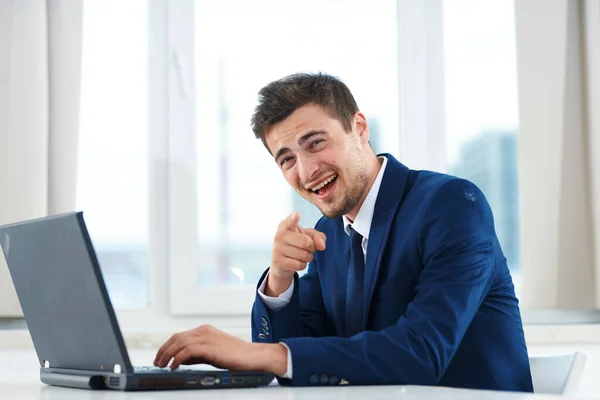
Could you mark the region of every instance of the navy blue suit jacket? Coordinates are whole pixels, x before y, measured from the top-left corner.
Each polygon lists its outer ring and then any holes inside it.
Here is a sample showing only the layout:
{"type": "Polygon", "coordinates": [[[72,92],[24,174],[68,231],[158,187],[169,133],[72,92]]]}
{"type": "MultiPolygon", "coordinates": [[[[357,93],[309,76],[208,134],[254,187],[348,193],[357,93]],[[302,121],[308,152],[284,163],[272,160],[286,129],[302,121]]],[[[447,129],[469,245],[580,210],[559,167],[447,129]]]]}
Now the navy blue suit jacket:
{"type": "Polygon", "coordinates": [[[293,365],[293,380],[279,379],[281,384],[314,385],[347,383],[361,385],[388,384],[409,384],[520,391],[532,391],[532,383],[520,312],[509,270],[495,232],[492,212],[482,192],[471,182],[439,173],[410,170],[386,153],[388,162],[376,202],[368,243],[364,285],[363,332],[349,338],[343,337],[347,270],[349,265],[349,237],[344,231],[342,218],[319,220],[315,228],[327,234],[327,249],[316,253],[304,277],[295,276],[295,289],[290,304],[276,312],[271,311],[257,294],[252,313],[252,341],[267,343],[284,342],[291,350],[293,365]]]}

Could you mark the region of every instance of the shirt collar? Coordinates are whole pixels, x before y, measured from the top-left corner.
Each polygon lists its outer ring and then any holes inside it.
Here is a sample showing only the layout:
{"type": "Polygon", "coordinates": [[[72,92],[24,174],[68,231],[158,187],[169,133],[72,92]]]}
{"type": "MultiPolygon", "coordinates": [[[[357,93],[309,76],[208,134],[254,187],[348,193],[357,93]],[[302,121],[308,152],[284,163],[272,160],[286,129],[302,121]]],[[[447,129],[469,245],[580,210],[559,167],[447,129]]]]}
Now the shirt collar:
{"type": "Polygon", "coordinates": [[[368,194],[360,208],[354,223],[352,223],[344,214],[342,217],[344,225],[344,229],[347,234],[350,235],[349,225],[351,225],[354,230],[360,234],[363,238],[368,239],[376,201],[377,199],[383,176],[387,163],[387,157],[381,156],[383,162],[378,174],[368,194]]]}

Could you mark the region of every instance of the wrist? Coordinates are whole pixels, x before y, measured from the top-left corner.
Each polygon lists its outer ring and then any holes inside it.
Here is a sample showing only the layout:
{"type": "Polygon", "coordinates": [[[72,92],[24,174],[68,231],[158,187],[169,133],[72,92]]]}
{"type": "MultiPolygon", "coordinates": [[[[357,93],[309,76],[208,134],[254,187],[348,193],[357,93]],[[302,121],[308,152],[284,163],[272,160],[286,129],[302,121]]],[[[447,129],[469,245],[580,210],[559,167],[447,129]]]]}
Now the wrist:
{"type": "Polygon", "coordinates": [[[287,371],[287,362],[288,352],[286,347],[280,343],[270,344],[262,344],[256,343],[257,347],[257,355],[259,362],[259,370],[272,373],[278,376],[283,376],[287,371]]]}
{"type": "Polygon", "coordinates": [[[277,297],[287,290],[290,286],[294,278],[293,274],[289,276],[281,276],[276,273],[273,273],[273,269],[271,269],[268,274],[267,279],[265,290],[265,295],[272,297],[277,297]]]}

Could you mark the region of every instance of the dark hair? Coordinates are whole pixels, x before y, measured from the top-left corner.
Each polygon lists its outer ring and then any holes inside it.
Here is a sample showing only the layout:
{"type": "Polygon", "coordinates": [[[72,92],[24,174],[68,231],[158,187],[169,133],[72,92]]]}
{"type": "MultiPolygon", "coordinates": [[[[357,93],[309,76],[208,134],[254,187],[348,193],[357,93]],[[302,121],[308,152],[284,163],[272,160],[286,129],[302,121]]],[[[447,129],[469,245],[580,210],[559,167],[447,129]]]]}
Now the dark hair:
{"type": "Polygon", "coordinates": [[[349,88],[338,78],[324,73],[299,73],[290,75],[268,84],[259,91],[259,102],[252,117],[251,125],[256,137],[261,139],[265,147],[270,151],[265,140],[265,133],[273,126],[289,117],[296,109],[309,104],[315,104],[323,107],[330,116],[340,121],[346,131],[350,132],[352,118],[359,109],[349,88]]]}

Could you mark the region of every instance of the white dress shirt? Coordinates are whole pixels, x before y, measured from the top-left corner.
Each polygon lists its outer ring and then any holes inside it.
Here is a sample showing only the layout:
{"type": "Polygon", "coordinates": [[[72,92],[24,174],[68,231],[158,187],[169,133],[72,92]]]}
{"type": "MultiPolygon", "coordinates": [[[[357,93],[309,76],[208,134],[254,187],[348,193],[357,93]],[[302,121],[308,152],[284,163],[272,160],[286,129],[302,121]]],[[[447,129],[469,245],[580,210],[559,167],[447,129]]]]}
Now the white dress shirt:
{"type": "MultiPolygon", "coordinates": [[[[350,226],[363,237],[362,244],[362,248],[366,264],[366,258],[368,243],[368,236],[370,231],[375,205],[388,159],[382,155],[383,162],[377,176],[354,221],[350,221],[345,215],[342,216],[345,232],[350,236],[350,226]]],[[[295,284],[293,280],[289,288],[277,297],[270,297],[265,295],[266,284],[268,276],[268,272],[258,290],[258,293],[261,298],[267,307],[273,311],[277,311],[288,305],[293,294],[295,284]]],[[[291,352],[289,348],[285,343],[281,343],[286,347],[288,352],[287,363],[287,371],[281,378],[292,379],[293,373],[293,368],[291,352]]]]}

